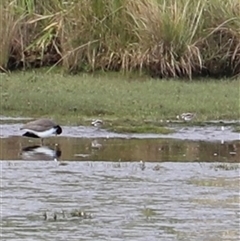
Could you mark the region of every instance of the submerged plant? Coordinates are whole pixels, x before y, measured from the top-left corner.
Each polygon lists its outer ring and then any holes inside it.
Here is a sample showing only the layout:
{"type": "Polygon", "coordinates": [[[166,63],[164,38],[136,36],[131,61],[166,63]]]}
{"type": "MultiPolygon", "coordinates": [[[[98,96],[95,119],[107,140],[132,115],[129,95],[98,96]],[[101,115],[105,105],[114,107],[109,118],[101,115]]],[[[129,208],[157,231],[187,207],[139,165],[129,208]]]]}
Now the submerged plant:
{"type": "Polygon", "coordinates": [[[238,164],[227,164],[223,163],[221,164],[213,165],[210,167],[217,171],[220,170],[227,170],[225,171],[234,170],[238,170],[240,167],[240,165],[238,164]]]}
{"type": "Polygon", "coordinates": [[[67,212],[63,210],[62,209],[61,213],[56,212],[50,213],[44,212],[43,215],[44,220],[50,221],[67,220],[71,220],[72,218],[76,218],[76,217],[84,219],[88,219],[92,218],[92,216],[91,214],[81,210],[74,210],[70,212],[67,212]]]}

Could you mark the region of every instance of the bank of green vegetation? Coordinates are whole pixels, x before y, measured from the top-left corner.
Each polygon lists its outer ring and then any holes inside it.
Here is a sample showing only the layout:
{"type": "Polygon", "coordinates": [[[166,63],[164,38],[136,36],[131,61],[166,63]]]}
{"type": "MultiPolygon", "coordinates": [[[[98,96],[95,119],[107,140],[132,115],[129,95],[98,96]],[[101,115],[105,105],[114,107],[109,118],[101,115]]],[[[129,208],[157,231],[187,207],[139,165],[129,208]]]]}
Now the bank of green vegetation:
{"type": "Polygon", "coordinates": [[[172,79],[167,80],[151,78],[132,74],[127,76],[122,74],[110,73],[81,74],[75,75],[63,74],[59,71],[48,73],[46,69],[35,71],[19,71],[9,74],[0,74],[1,101],[0,105],[1,115],[8,116],[18,116],[37,118],[41,117],[54,118],[60,123],[64,124],[83,125],[91,125],[92,119],[102,119],[104,124],[102,127],[119,132],[140,132],[167,133],[172,130],[166,128],[172,123],[186,125],[204,125],[207,121],[216,120],[240,120],[240,104],[239,93],[240,79],[232,80],[213,80],[183,81],[172,79]],[[185,123],[183,120],[180,124],[176,116],[185,112],[189,112],[197,114],[192,121],[185,123]]]}
{"type": "Polygon", "coordinates": [[[0,0],[0,70],[5,71],[21,68],[25,69],[43,66],[61,66],[63,70],[74,73],[81,72],[94,72],[98,70],[110,71],[139,72],[155,77],[185,77],[190,79],[197,76],[224,77],[222,76],[235,77],[240,73],[240,5],[239,0],[113,0],[53,0],[49,1],[43,0],[0,0]]]}

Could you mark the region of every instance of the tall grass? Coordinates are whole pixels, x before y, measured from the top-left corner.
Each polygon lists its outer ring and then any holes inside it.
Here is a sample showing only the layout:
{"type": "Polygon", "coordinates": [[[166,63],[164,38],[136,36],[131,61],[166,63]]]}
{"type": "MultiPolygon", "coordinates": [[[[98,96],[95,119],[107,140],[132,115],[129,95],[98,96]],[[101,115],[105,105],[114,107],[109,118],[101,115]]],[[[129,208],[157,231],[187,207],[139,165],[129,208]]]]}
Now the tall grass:
{"type": "Polygon", "coordinates": [[[0,29],[1,39],[0,46],[2,50],[0,58],[1,69],[9,69],[17,67],[49,66],[60,65],[66,70],[71,72],[103,70],[128,71],[143,71],[148,73],[152,76],[163,77],[188,77],[208,75],[209,76],[235,76],[240,75],[240,4],[238,0],[137,0],[65,0],[40,1],[30,0],[3,0],[0,4],[0,29]]]}

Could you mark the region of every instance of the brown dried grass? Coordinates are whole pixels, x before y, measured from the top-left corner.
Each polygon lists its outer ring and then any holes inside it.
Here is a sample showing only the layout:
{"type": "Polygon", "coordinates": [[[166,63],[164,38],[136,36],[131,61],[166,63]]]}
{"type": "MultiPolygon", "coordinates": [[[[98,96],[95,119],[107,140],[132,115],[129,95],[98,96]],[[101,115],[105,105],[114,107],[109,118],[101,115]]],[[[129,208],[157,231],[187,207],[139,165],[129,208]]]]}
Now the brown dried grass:
{"type": "Polygon", "coordinates": [[[209,76],[238,76],[240,72],[240,5],[238,0],[184,1],[178,0],[103,0],[84,0],[63,2],[55,0],[50,3],[41,1],[27,0],[12,1],[5,0],[0,10],[0,31],[1,37],[0,48],[3,49],[0,59],[0,65],[2,69],[9,69],[19,67],[36,67],[48,65],[52,66],[61,65],[66,70],[71,72],[104,70],[148,72],[151,76],[164,77],[188,77],[208,75],[209,76]]]}

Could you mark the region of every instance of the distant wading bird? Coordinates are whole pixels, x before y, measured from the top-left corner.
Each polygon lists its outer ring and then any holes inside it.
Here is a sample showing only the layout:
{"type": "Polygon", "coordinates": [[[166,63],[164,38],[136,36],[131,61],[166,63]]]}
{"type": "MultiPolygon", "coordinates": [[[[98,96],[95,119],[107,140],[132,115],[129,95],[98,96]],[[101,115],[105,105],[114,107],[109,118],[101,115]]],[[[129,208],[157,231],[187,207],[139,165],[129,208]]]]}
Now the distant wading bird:
{"type": "Polygon", "coordinates": [[[187,113],[182,113],[181,115],[177,115],[177,117],[176,118],[180,120],[181,119],[185,121],[190,121],[197,116],[196,115],[195,113],[189,113],[191,112],[187,113]]]}
{"type": "Polygon", "coordinates": [[[24,136],[34,138],[40,138],[41,140],[41,144],[43,144],[43,138],[46,138],[51,136],[52,135],[60,135],[62,132],[62,128],[51,120],[47,119],[40,119],[26,123],[22,128],[21,126],[20,130],[25,130],[26,132],[22,135],[24,136]]]}
{"type": "Polygon", "coordinates": [[[99,119],[95,119],[97,120],[92,120],[91,124],[96,127],[100,127],[103,123],[103,121],[99,119]]]}

